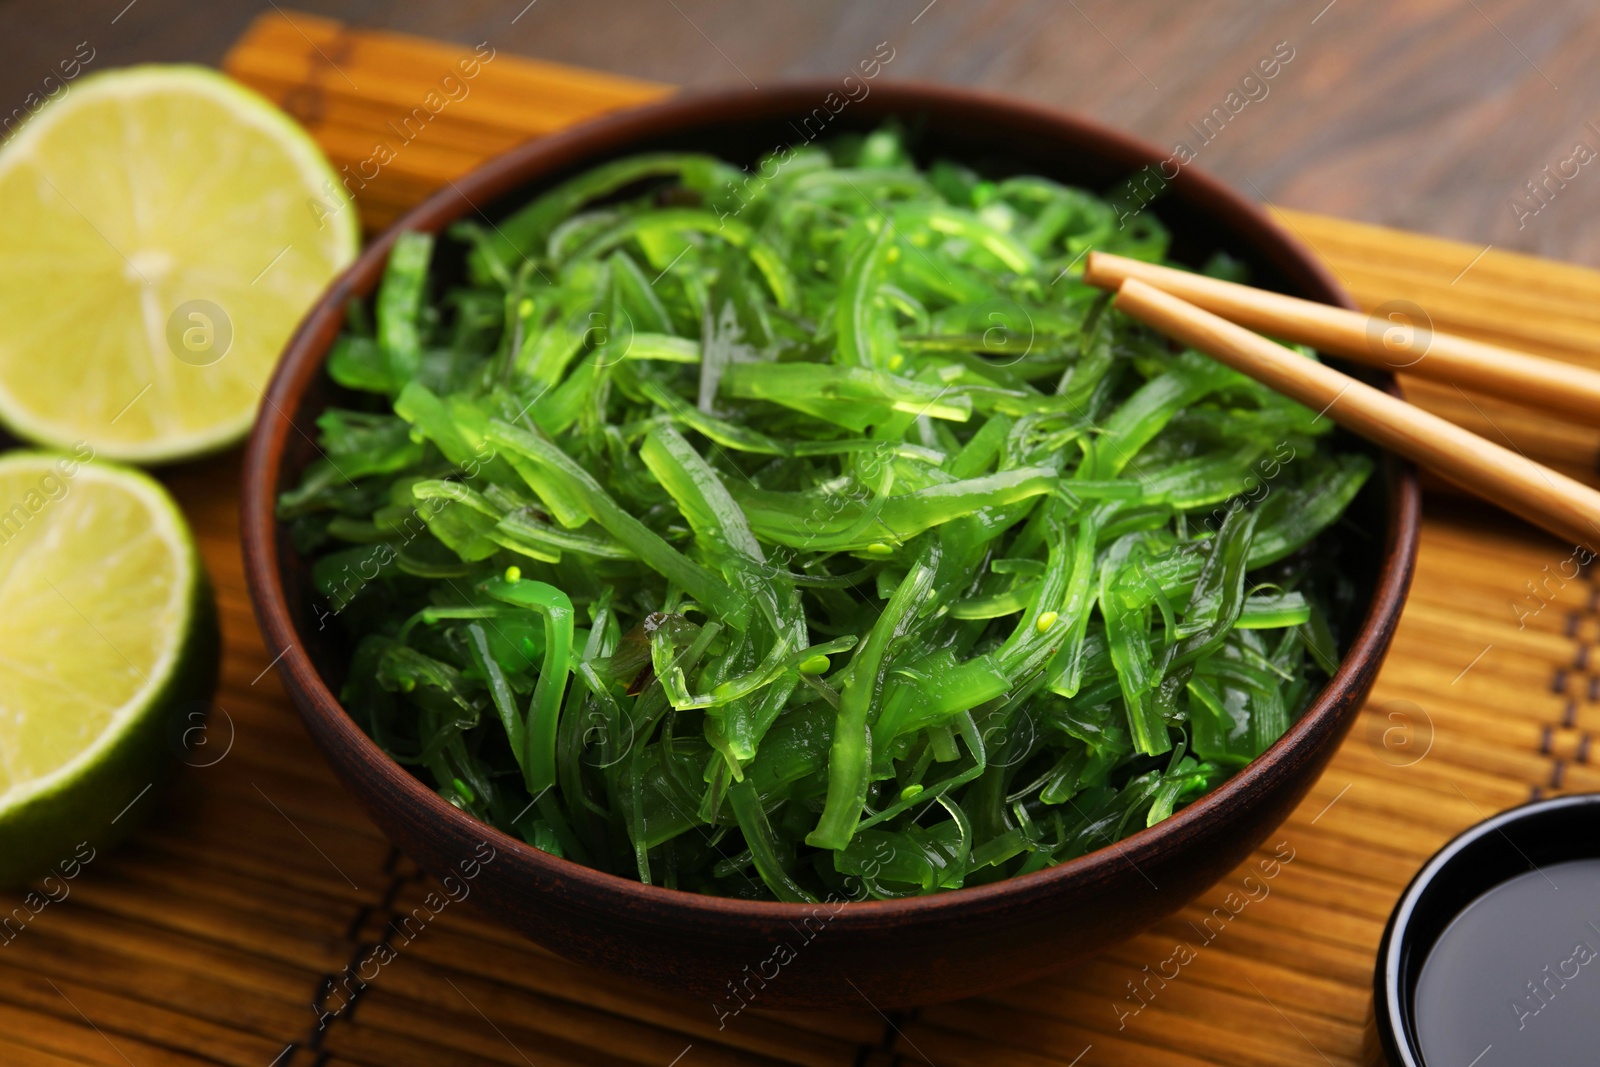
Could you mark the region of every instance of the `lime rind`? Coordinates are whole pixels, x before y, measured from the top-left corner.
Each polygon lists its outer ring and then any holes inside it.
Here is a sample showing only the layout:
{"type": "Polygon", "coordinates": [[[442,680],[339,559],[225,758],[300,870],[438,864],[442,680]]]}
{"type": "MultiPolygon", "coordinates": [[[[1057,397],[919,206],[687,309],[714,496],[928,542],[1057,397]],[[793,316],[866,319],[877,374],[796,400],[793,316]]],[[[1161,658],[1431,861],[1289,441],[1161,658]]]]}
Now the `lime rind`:
{"type": "MultiPolygon", "coordinates": [[[[165,649],[144,669],[145,683],[111,715],[107,724],[89,744],[51,772],[10,786],[0,797],[0,887],[19,884],[69,856],[81,840],[99,849],[135,827],[154,802],[146,794],[169,770],[176,752],[170,738],[173,713],[196,702],[208,701],[215,688],[220,656],[220,634],[214,597],[196,547],[178,508],[163,488],[149,476],[129,468],[93,461],[82,463],[72,478],[76,487],[99,481],[131,493],[142,503],[176,564],[169,607],[176,608],[165,649]]],[[[29,450],[0,456],[0,476],[17,469],[40,476],[57,469],[58,454],[29,450]]],[[[95,531],[110,540],[115,531],[95,531]]]]}

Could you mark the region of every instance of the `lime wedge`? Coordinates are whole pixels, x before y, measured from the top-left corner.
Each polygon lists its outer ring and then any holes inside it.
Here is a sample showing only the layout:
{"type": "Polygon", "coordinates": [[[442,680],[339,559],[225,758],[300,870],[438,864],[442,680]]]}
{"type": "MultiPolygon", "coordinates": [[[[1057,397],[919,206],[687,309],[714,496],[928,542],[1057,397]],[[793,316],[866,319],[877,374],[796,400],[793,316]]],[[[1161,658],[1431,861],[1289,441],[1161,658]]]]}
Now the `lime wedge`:
{"type": "Polygon", "coordinates": [[[0,885],[14,884],[71,858],[79,841],[99,848],[138,821],[138,804],[178,750],[169,740],[175,724],[204,704],[215,684],[219,646],[215,607],[192,539],[174,503],[160,485],[138,471],[81,460],[83,451],[74,456],[20,451],[0,457],[0,885]]]}
{"type": "Polygon", "coordinates": [[[87,442],[101,458],[153,463],[195,455],[232,444],[248,432],[274,361],[304,312],[359,248],[356,213],[331,167],[308,135],[268,101],[214,71],[191,66],[141,66],[88,76],[26,124],[0,151],[0,420],[23,438],[66,450],[87,442]]]}

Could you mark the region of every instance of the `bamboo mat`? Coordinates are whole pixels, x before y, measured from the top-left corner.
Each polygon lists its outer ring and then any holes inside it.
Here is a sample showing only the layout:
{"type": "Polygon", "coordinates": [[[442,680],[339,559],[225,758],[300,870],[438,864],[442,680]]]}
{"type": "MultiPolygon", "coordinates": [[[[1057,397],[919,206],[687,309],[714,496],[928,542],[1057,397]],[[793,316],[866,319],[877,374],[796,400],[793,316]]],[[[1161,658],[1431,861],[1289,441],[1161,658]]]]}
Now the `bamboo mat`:
{"type": "MultiPolygon", "coordinates": [[[[241,1067],[636,1064],[648,1067],[773,1064],[837,1067],[1348,1065],[1360,1063],[1373,953],[1388,911],[1410,874],[1451,834],[1494,811],[1552,791],[1600,789],[1589,751],[1600,720],[1600,682],[1589,654],[1600,633],[1600,589],[1564,546],[1453,498],[1431,496],[1412,597],[1372,701],[1314,793],[1261,853],[1283,860],[1274,879],[1246,887],[1242,868],[1159,928],[1055,977],[983,998],[883,1017],[874,1011],[804,1015],[745,1013],[720,1032],[710,1006],[628,984],[553,957],[464,906],[450,906],[403,942],[389,925],[419,904],[431,885],[353,809],[285,702],[251,615],[238,556],[235,453],[166,474],[194,526],[219,595],[225,642],[223,680],[206,739],[166,793],[141,798],[150,820],[130,844],[98,857],[0,952],[0,1067],[227,1065],[241,1067]],[[1201,924],[1232,892],[1256,897],[1224,926],[1201,924]],[[386,939],[394,956],[385,966],[362,965],[386,939]],[[1171,979],[1174,949],[1181,941],[1195,953],[1171,979]]],[[[1426,307],[1438,326],[1593,364],[1600,349],[1600,272],[1298,213],[1282,213],[1369,308],[1397,298],[1426,307]]],[[[303,120],[341,167],[367,157],[375,131],[409,113],[470,48],[348,29],[310,16],[275,14],[254,24],[226,65],[303,120]]],[[[374,227],[486,154],[592,114],[664,93],[664,87],[493,54],[463,100],[450,102],[362,194],[363,219],[374,227]]],[[[1411,386],[1421,402],[1582,475],[1595,474],[1600,429],[1565,425],[1492,400],[1411,386]]]]}

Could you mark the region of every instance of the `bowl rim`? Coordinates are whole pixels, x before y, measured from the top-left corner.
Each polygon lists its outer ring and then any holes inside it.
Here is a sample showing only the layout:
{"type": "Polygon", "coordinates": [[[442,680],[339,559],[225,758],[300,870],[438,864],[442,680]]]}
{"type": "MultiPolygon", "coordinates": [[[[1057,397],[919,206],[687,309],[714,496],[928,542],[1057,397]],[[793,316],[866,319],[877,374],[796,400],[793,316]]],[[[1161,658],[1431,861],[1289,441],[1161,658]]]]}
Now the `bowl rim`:
{"type": "MultiPolygon", "coordinates": [[[[438,189],[373,240],[307,312],[276,365],[245,452],[239,517],[246,578],[265,643],[278,657],[273,664],[301,715],[344,742],[347,754],[373,772],[419,816],[455,824],[463,840],[479,837],[573,893],[628,908],[669,907],[689,923],[740,918],[757,922],[795,922],[820,905],[721,897],[650,885],[544,852],[456,808],[381,750],[350,717],[314,667],[294,624],[280,580],[274,497],[285,443],[292,431],[308,436],[292,419],[305,392],[322,370],[348,300],[371,292],[397,234],[407,228],[437,231],[496,199],[530,182],[656,134],[706,128],[731,119],[757,120],[815,104],[838,88],[834,82],[804,79],[765,86],[682,92],[663,101],[618,111],[518,145],[438,189]]],[[[994,908],[1022,908],[1077,880],[1094,881],[1112,868],[1151,862],[1178,846],[1185,832],[1221,815],[1224,809],[1266,789],[1277,772],[1290,770],[1301,742],[1327,730],[1341,734],[1360,708],[1345,695],[1381,662],[1403,606],[1415,562],[1420,524],[1420,490],[1413,466],[1386,453],[1378,471],[1386,483],[1387,528],[1372,597],[1340,666],[1291,727],[1268,750],[1198,800],[1153,826],[1050,868],[988,884],[906,898],[850,901],[835,912],[829,925],[875,927],[914,917],[954,922],[994,908]]],[[[930,110],[981,115],[1050,132],[1064,143],[1093,145],[1101,157],[1128,164],[1129,174],[1170,157],[1146,142],[1077,115],[1006,96],[939,84],[895,80],[872,87],[879,108],[896,114],[930,110]]],[[[1231,232],[1260,250],[1319,299],[1354,310],[1358,306],[1307,246],[1240,193],[1187,164],[1171,182],[1189,192],[1231,232]]]]}

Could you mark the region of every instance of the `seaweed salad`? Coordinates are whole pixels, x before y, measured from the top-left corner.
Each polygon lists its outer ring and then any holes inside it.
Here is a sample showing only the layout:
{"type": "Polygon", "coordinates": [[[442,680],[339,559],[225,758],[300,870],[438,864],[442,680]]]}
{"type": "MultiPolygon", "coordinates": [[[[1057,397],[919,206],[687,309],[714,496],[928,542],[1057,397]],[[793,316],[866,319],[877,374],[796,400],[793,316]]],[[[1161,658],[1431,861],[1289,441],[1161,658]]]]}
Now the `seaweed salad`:
{"type": "MultiPolygon", "coordinates": [[[[1148,210],[1128,222],[1099,196],[1038,177],[985,178],[953,161],[919,166],[894,127],[795,150],[746,168],[696,153],[620,157],[556,185],[498,223],[462,221],[443,236],[399,233],[375,298],[353,306],[327,367],[343,398],[318,418],[321,455],[278,506],[297,550],[311,558],[320,626],[340,628],[351,650],[342,701],[377,744],[463,810],[549,853],[653,885],[751,899],[892,898],[991,882],[1059,864],[1161,821],[1232,775],[1281,736],[1334,669],[1350,583],[1335,568],[1333,527],[1371,472],[1368,455],[1336,446],[1328,420],[1126,318],[1079,278],[1088,248],[1165,262],[1168,235],[1148,210]]],[[[1238,265],[1219,256],[1206,269],[1232,276],[1238,265]]]]}

